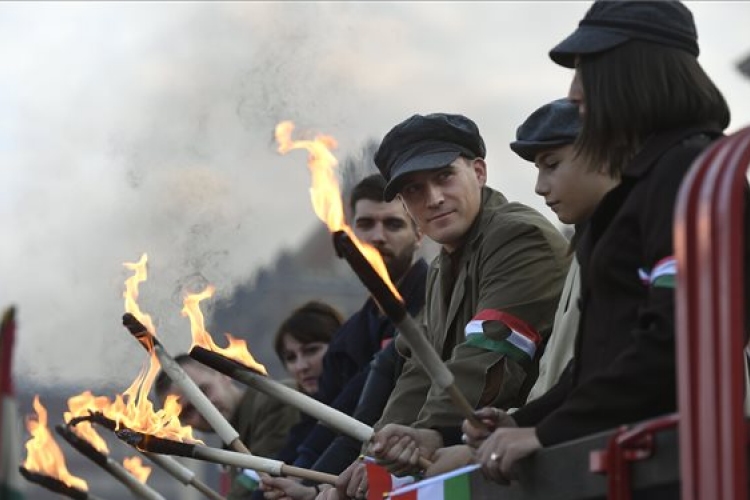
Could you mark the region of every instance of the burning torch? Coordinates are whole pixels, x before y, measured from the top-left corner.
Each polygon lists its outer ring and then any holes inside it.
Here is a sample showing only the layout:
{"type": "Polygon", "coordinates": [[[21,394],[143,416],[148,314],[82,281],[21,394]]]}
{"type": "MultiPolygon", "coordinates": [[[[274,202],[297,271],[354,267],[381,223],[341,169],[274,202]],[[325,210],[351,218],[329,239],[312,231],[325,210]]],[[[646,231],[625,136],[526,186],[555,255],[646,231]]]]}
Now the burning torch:
{"type": "Polygon", "coordinates": [[[37,418],[27,418],[26,426],[32,437],[26,442],[27,458],[19,468],[21,475],[27,480],[43,487],[53,492],[78,500],[100,500],[99,498],[89,493],[86,481],[73,475],[68,471],[62,451],[49,430],[47,423],[47,412],[37,396],[33,400],[33,405],[37,418]]]}
{"type": "Polygon", "coordinates": [[[146,500],[165,500],[163,496],[148,486],[137,479],[120,464],[106,454],[98,450],[86,439],[78,435],[68,427],[59,424],[55,429],[58,434],[62,437],[74,448],[106,471],[125,486],[137,497],[146,500]]]}
{"type": "Polygon", "coordinates": [[[339,256],[345,258],[371,295],[405,339],[411,350],[430,377],[433,383],[448,393],[454,403],[473,425],[480,428],[487,428],[474,414],[474,410],[455,384],[453,375],[407,311],[397,290],[391,281],[381,255],[376,249],[359,241],[344,220],[340,191],[334,169],[338,163],[329,149],[337,144],[333,138],[321,135],[312,140],[292,141],[291,136],[294,126],[291,122],[283,122],[277,125],[275,133],[280,153],[286,153],[294,149],[305,149],[309,152],[308,164],[312,177],[311,197],[315,211],[319,218],[326,223],[333,236],[334,246],[339,256]]]}

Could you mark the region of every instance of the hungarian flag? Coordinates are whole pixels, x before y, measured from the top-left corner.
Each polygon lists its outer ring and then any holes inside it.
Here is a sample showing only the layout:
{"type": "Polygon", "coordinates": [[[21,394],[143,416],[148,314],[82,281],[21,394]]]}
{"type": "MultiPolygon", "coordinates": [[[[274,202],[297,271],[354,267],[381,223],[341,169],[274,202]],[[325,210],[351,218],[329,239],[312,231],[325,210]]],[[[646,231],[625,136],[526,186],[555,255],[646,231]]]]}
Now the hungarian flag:
{"type": "Polygon", "coordinates": [[[387,469],[377,464],[374,458],[370,457],[362,457],[365,462],[368,481],[368,487],[367,500],[383,500],[387,495],[390,492],[405,485],[413,483],[416,479],[412,476],[398,477],[390,474],[387,469]]]}
{"type": "Polygon", "coordinates": [[[475,464],[460,468],[444,474],[432,477],[410,485],[405,486],[394,491],[386,498],[393,500],[471,500],[471,491],[469,474],[480,467],[475,464]]]}
{"type": "Polygon", "coordinates": [[[4,312],[0,326],[0,402],[1,406],[0,411],[0,499],[7,500],[18,500],[24,498],[21,492],[21,478],[18,467],[21,462],[21,452],[22,446],[17,404],[13,393],[12,380],[12,352],[15,334],[15,310],[11,307],[4,312]]]}

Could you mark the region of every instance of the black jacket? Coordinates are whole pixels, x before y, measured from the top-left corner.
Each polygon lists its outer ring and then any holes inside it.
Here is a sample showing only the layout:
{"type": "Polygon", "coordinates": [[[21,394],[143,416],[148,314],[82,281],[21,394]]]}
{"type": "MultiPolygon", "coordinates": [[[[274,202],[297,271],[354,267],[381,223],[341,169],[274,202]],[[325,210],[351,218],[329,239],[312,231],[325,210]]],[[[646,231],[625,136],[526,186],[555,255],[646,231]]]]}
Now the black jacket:
{"type": "MultiPolygon", "coordinates": [[[[381,314],[372,298],[368,298],[363,307],[346,321],[336,333],[323,360],[323,372],[319,379],[319,390],[315,397],[324,403],[350,415],[355,409],[365,383],[370,362],[376,353],[394,336],[395,328],[388,318],[381,314]]],[[[285,445],[277,458],[287,463],[309,468],[335,437],[336,433],[323,425],[317,424],[317,420],[304,414],[299,423],[292,429],[285,445]]],[[[416,316],[424,306],[427,265],[423,259],[418,259],[397,286],[404,299],[408,313],[416,316]]]]}
{"type": "Polygon", "coordinates": [[[519,426],[536,426],[540,443],[547,446],[655,416],[676,411],[676,391],[674,289],[644,282],[643,278],[661,262],[673,256],[673,221],[676,198],[682,181],[695,159],[722,131],[706,126],[675,130],[652,136],[622,173],[622,183],[605,196],[584,229],[577,247],[577,256],[581,266],[581,316],[574,357],[558,384],[543,396],[520,409],[513,417],[519,426]]]}
{"type": "MultiPolygon", "coordinates": [[[[395,347],[396,343],[392,342],[377,354],[371,363],[369,371],[356,408],[352,415],[356,419],[371,426],[379,419],[403,367],[404,358],[399,355],[395,347]]],[[[363,444],[350,436],[339,435],[325,450],[312,467],[312,469],[337,475],[344,471],[359,455],[363,444]]]]}

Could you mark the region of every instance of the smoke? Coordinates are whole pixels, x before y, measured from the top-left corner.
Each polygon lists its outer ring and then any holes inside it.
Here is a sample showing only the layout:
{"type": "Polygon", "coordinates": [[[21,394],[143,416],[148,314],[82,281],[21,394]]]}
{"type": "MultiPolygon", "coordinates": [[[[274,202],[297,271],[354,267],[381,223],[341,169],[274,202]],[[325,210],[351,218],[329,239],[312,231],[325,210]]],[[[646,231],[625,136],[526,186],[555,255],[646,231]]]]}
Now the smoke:
{"type": "MultiPolygon", "coordinates": [[[[123,311],[122,284],[129,274],[120,263],[137,260],[144,251],[149,255],[149,280],[141,286],[140,307],[154,317],[160,339],[175,353],[189,346],[188,321],[180,315],[182,297],[212,282],[221,293],[248,279],[259,265],[270,260],[279,247],[295,245],[315,220],[307,196],[308,175],[302,154],[283,160],[275,152],[271,134],[276,121],[291,118],[304,125],[340,123],[348,105],[342,81],[323,68],[329,63],[335,38],[332,30],[317,31],[313,25],[323,13],[315,5],[232,4],[193,4],[164,6],[109,5],[58,11],[58,24],[42,14],[46,32],[34,39],[38,65],[26,68],[37,73],[27,96],[19,101],[26,121],[13,130],[21,145],[8,162],[20,176],[13,183],[18,198],[11,207],[7,221],[16,246],[4,252],[2,300],[18,302],[20,319],[19,374],[42,383],[55,383],[61,374],[102,384],[110,379],[132,380],[146,356],[118,323],[123,311]],[[88,24],[97,27],[81,41],[73,27],[88,24]],[[64,80],[53,88],[45,80],[53,76],[64,80]]],[[[37,9],[17,9],[15,14],[28,20],[37,9]]]]}
{"type": "MultiPolygon", "coordinates": [[[[63,3],[0,2],[0,199],[0,305],[16,303],[19,313],[16,376],[35,381],[79,380],[89,385],[133,380],[146,355],[121,326],[123,281],[130,275],[122,265],[149,253],[149,280],[141,286],[140,306],[154,317],[161,340],[173,354],[189,347],[188,320],[180,315],[183,294],[213,283],[219,297],[250,278],[281,249],[293,247],[318,223],[310,206],[304,152],[276,155],[271,131],[279,120],[294,119],[299,133],[322,132],[338,138],[340,159],[415,112],[449,111],[467,114],[478,123],[489,149],[490,184],[515,200],[528,203],[554,218],[533,192],[534,171],[506,148],[518,124],[537,106],[566,93],[570,73],[550,63],[545,53],[574,28],[588,6],[580,3],[457,3],[313,2],[63,3]]],[[[694,5],[701,31],[702,61],[724,91],[736,117],[748,116],[747,85],[733,65],[748,47],[734,47],[730,33],[743,34],[750,4],[694,5]]]]}

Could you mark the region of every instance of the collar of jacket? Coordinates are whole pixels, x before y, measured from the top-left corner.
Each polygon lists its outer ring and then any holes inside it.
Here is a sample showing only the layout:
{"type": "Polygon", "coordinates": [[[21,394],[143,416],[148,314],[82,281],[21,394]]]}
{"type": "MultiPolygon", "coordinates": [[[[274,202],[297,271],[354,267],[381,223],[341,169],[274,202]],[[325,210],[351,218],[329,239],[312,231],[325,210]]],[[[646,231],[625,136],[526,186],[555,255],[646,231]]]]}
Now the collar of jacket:
{"type": "MultiPolygon", "coordinates": [[[[413,315],[417,314],[423,307],[425,298],[425,288],[426,278],[429,266],[424,259],[420,257],[412,265],[402,278],[396,285],[396,287],[403,299],[408,312],[413,315]]],[[[360,311],[371,311],[377,316],[385,316],[369,293],[360,311]]]]}
{"type": "Polygon", "coordinates": [[[424,299],[424,292],[426,277],[428,266],[426,262],[423,258],[419,258],[413,264],[396,286],[399,292],[402,296],[410,313],[414,314],[410,307],[413,304],[417,311],[421,310],[424,299]]]}
{"type": "MultiPolygon", "coordinates": [[[[479,245],[484,234],[484,230],[494,215],[494,209],[509,202],[503,194],[487,186],[482,186],[480,211],[469,229],[463,244],[455,251],[462,252],[468,246],[475,248],[479,245]]],[[[448,252],[443,248],[441,248],[441,258],[449,258],[448,252]]]]}
{"type": "Polygon", "coordinates": [[[646,174],[657,162],[665,152],[678,143],[692,136],[702,134],[715,138],[722,135],[722,130],[717,126],[709,124],[680,128],[653,134],[648,138],[638,152],[623,170],[623,177],[630,177],[639,178],[646,174]]]}

